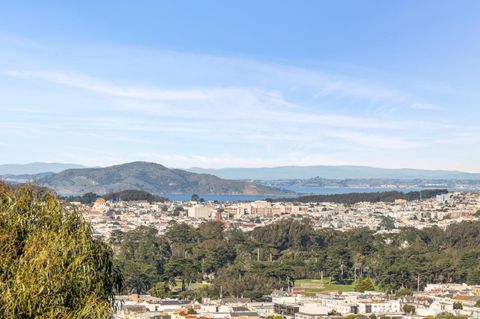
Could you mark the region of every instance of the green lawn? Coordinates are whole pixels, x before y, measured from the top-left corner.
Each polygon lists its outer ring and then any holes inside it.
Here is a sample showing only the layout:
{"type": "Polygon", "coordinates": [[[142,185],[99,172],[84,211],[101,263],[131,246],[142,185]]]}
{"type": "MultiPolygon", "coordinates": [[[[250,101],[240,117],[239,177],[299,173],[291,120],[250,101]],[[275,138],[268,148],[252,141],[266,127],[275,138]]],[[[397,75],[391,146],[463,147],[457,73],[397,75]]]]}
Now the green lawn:
{"type": "Polygon", "coordinates": [[[321,280],[307,279],[302,280],[297,280],[295,284],[296,288],[305,288],[306,295],[313,296],[317,293],[328,290],[336,290],[344,292],[354,291],[354,285],[349,285],[333,284],[326,280],[322,282],[321,280]]]}
{"type": "Polygon", "coordinates": [[[354,291],[354,286],[352,285],[347,285],[333,284],[327,283],[329,284],[325,284],[325,289],[323,290],[338,290],[346,292],[350,291],[354,291]]]}
{"type": "MultiPolygon", "coordinates": [[[[188,288],[190,290],[198,289],[209,286],[209,284],[199,283],[191,283],[188,288]]],[[[180,289],[182,286],[182,281],[177,279],[176,281],[175,279],[175,286],[171,287],[173,289],[175,288],[180,289]]]]}

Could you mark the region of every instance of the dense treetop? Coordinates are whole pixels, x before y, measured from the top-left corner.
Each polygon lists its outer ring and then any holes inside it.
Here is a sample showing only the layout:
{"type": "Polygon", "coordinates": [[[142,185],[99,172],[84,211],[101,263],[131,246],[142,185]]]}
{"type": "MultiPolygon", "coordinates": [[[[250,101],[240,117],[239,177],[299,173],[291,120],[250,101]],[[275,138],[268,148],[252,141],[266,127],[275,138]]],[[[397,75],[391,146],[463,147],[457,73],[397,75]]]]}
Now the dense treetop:
{"type": "Polygon", "coordinates": [[[101,197],[109,201],[137,201],[160,202],[164,202],[166,199],[141,190],[124,190],[124,191],[109,193],[102,196],[91,192],[76,196],[69,196],[62,198],[67,201],[72,202],[76,201],[85,204],[90,204],[94,202],[101,197]]]}
{"type": "Polygon", "coordinates": [[[93,238],[91,228],[76,212],[66,212],[59,201],[51,193],[28,185],[15,188],[0,183],[0,317],[5,319],[30,318],[110,318],[112,313],[114,289],[120,284],[119,275],[112,264],[112,251],[108,245],[93,238]]]}
{"type": "Polygon", "coordinates": [[[272,201],[289,201],[306,203],[317,202],[328,202],[349,204],[353,204],[361,202],[393,202],[397,199],[414,200],[425,199],[437,196],[436,195],[448,193],[448,190],[444,189],[436,189],[432,190],[426,189],[428,190],[414,191],[405,193],[397,191],[363,193],[332,194],[330,195],[309,195],[292,198],[277,198],[272,201]]]}
{"type": "MultiPolygon", "coordinates": [[[[222,230],[222,224],[216,221],[206,222],[196,229],[185,224],[172,223],[164,235],[160,235],[154,228],[143,227],[125,234],[125,238],[119,247],[117,261],[126,278],[125,291],[146,292],[158,282],[172,283],[181,279],[184,291],[192,282],[210,281],[214,284],[202,292],[215,296],[241,296],[259,299],[274,289],[291,287],[296,279],[324,279],[339,283],[355,283],[358,290],[367,290],[374,287],[388,292],[397,291],[402,287],[414,290],[432,282],[464,282],[472,284],[480,284],[480,222],[465,222],[450,226],[445,230],[435,227],[422,230],[411,228],[401,229],[399,233],[377,234],[365,227],[344,232],[331,229],[313,230],[309,221],[284,220],[267,226],[259,227],[248,233],[234,229],[222,230]],[[416,286],[420,277],[420,287],[416,286]]],[[[182,295],[194,297],[190,292],[185,291],[182,295]]],[[[398,293],[404,294],[406,289],[398,293]]]]}

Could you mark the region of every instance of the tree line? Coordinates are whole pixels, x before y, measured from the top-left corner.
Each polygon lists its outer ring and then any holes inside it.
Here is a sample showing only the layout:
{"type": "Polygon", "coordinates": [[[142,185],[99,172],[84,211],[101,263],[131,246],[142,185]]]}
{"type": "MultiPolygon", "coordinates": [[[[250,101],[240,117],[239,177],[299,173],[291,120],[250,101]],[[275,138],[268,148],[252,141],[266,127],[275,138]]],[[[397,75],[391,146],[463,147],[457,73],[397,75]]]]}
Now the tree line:
{"type": "Polygon", "coordinates": [[[393,191],[381,192],[359,193],[334,194],[326,195],[309,195],[292,198],[282,198],[270,199],[268,200],[277,202],[284,201],[305,203],[320,202],[328,202],[348,204],[353,204],[361,202],[393,202],[398,199],[403,199],[411,201],[413,200],[426,199],[434,197],[437,195],[449,193],[447,189],[428,189],[426,190],[406,192],[393,191]]]}
{"type": "Polygon", "coordinates": [[[167,199],[157,196],[145,191],[139,190],[125,190],[123,191],[108,193],[102,196],[98,194],[92,192],[86,193],[82,195],[76,195],[61,197],[64,200],[68,202],[79,202],[83,204],[89,204],[94,203],[97,199],[101,197],[108,201],[137,201],[160,202],[165,202],[167,199]]]}
{"type": "Polygon", "coordinates": [[[313,229],[309,221],[284,220],[246,233],[236,229],[224,230],[222,222],[214,221],[205,222],[197,228],[181,223],[172,223],[164,234],[160,235],[155,228],[141,227],[124,234],[117,245],[115,261],[124,276],[124,292],[145,293],[160,283],[163,288],[181,280],[183,292],[181,296],[194,297],[195,292],[187,289],[193,283],[207,281],[213,284],[200,293],[214,296],[240,296],[260,299],[274,289],[291,287],[297,279],[324,279],[332,282],[349,284],[368,277],[378,288],[393,293],[401,288],[420,289],[427,283],[465,282],[471,284],[480,284],[480,222],[464,222],[450,226],[445,230],[435,227],[424,229],[404,228],[395,234],[376,234],[365,227],[344,232],[332,229],[313,229]]]}

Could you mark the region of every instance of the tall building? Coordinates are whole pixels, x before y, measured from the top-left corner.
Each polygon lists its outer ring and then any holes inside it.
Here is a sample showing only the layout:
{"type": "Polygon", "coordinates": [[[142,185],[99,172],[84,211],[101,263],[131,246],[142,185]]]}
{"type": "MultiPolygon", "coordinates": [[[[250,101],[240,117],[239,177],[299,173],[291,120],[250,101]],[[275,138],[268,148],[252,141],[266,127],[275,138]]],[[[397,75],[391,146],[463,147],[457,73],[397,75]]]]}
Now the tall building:
{"type": "Polygon", "coordinates": [[[204,206],[196,205],[198,206],[193,206],[188,208],[188,217],[193,218],[200,218],[207,219],[211,218],[214,208],[210,206],[204,206]]]}

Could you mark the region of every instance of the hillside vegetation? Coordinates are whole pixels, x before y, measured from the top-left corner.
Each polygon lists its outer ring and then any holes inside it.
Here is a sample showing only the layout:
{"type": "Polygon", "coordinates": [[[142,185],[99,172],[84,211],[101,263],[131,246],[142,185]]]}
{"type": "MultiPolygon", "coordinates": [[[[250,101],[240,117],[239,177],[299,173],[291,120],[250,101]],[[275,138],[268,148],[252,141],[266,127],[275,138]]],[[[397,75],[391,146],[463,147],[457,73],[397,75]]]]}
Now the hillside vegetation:
{"type": "Polygon", "coordinates": [[[101,168],[69,169],[59,173],[46,176],[37,180],[40,185],[48,187],[63,195],[75,195],[87,193],[105,194],[129,190],[139,190],[151,193],[155,195],[174,194],[243,194],[247,195],[266,194],[287,194],[288,192],[279,189],[248,182],[222,179],[212,175],[191,173],[187,171],[176,169],[170,169],[157,163],[139,162],[130,163],[101,168]]]}

